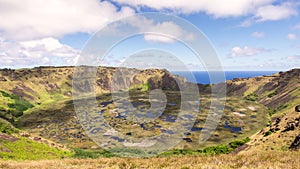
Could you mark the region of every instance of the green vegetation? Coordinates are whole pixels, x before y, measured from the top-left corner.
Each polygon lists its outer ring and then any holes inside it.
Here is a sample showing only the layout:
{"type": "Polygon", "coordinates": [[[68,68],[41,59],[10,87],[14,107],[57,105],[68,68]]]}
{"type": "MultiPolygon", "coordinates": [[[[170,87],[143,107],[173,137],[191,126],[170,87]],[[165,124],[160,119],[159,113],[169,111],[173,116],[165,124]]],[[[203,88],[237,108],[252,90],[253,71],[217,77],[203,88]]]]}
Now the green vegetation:
{"type": "Polygon", "coordinates": [[[276,112],[276,109],[269,109],[271,108],[268,109],[269,115],[270,116],[272,117],[276,112]]]}
{"type": "Polygon", "coordinates": [[[181,149],[177,149],[171,150],[167,152],[162,153],[160,156],[164,156],[181,155],[194,155],[199,154],[212,155],[223,154],[227,154],[233,151],[234,149],[239,147],[250,141],[250,138],[247,137],[247,138],[240,140],[233,141],[227,144],[223,144],[214,146],[210,146],[200,150],[181,149]]]}
{"type": "Polygon", "coordinates": [[[35,142],[26,138],[18,138],[18,140],[14,141],[4,140],[0,140],[0,150],[2,149],[2,151],[0,151],[0,155],[4,160],[12,159],[23,160],[31,160],[50,159],[57,159],[74,156],[73,155],[73,153],[69,151],[65,150],[61,150],[56,148],[50,147],[48,145],[41,143],[35,142]]]}
{"type": "Polygon", "coordinates": [[[258,95],[256,93],[252,93],[250,94],[245,97],[246,100],[253,101],[254,102],[258,100],[258,95]]]}
{"type": "Polygon", "coordinates": [[[277,93],[276,91],[269,93],[267,96],[270,98],[278,94],[277,93]]]}
{"type": "Polygon", "coordinates": [[[271,135],[273,133],[270,129],[269,131],[265,132],[264,136],[266,137],[267,136],[271,135]]]}
{"type": "Polygon", "coordinates": [[[14,128],[11,124],[0,121],[0,132],[3,133],[9,134],[18,133],[18,130],[14,128]]]}
{"type": "Polygon", "coordinates": [[[269,107],[268,111],[270,116],[272,116],[278,112],[279,112],[284,109],[288,107],[290,105],[288,104],[284,104],[282,105],[281,105],[278,107],[274,109],[270,109],[269,107]]]}
{"type": "Polygon", "coordinates": [[[76,158],[84,159],[88,158],[95,159],[101,157],[114,157],[115,155],[107,151],[103,150],[89,150],[77,149],[73,149],[74,154],[73,157],[76,158]]]}
{"type": "Polygon", "coordinates": [[[290,105],[286,104],[282,104],[284,105],[281,105],[275,109],[278,111],[280,111],[288,107],[290,105]]]}
{"type": "MultiPolygon", "coordinates": [[[[22,116],[24,111],[25,111],[33,107],[33,106],[30,102],[23,99],[18,96],[14,95],[15,94],[10,94],[4,91],[0,91],[3,97],[9,98],[12,101],[9,103],[7,103],[8,108],[7,113],[8,114],[0,114],[0,118],[1,117],[8,120],[12,121],[12,119],[7,117],[10,117],[8,116],[9,114],[16,118],[22,116]]],[[[4,109],[5,108],[2,108],[2,112],[4,109]]]]}
{"type": "MultiPolygon", "coordinates": [[[[185,155],[199,155],[201,154],[208,155],[227,154],[233,151],[234,149],[239,147],[250,141],[250,140],[247,136],[247,138],[240,140],[233,141],[227,144],[223,144],[214,146],[207,147],[203,149],[199,150],[183,149],[175,149],[159,154],[158,157],[185,155]]],[[[95,159],[101,157],[108,157],[129,156],[133,156],[131,155],[141,156],[145,155],[143,151],[136,149],[119,149],[111,150],[111,152],[110,152],[103,150],[89,150],[77,149],[73,149],[74,154],[73,156],[74,158],[87,159],[85,158],[95,159]]],[[[154,156],[157,153],[153,152],[154,156]]]]}
{"type": "Polygon", "coordinates": [[[147,84],[139,84],[131,86],[131,87],[128,89],[132,91],[137,90],[144,92],[149,90],[151,87],[149,83],[145,83],[147,84]]]}

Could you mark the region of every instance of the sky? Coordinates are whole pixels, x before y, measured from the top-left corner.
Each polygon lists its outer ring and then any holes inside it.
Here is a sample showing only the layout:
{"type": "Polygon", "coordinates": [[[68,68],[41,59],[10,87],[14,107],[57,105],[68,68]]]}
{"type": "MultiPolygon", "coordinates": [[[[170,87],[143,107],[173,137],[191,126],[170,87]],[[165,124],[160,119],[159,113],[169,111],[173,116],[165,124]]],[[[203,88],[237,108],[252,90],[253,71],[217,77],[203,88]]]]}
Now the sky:
{"type": "MultiPolygon", "coordinates": [[[[97,33],[116,21],[120,19],[147,12],[163,13],[176,16],[185,20],[201,31],[213,47],[224,70],[287,70],[300,67],[300,2],[296,0],[188,0],[112,0],[108,1],[92,0],[53,0],[49,1],[27,0],[0,0],[0,68],[22,68],[51,65],[55,66],[68,65],[78,65],[82,52],[97,33]]],[[[142,50],[155,49],[160,49],[178,57],[189,69],[198,70],[203,69],[206,65],[196,60],[190,49],[186,48],[180,41],[193,41],[194,44],[201,43],[199,39],[195,40],[194,32],[190,32],[183,26],[171,21],[154,21],[146,17],[133,20],[129,22],[139,31],[160,30],[175,36],[175,40],[169,37],[152,34],[145,34],[129,37],[113,48],[106,55],[106,60],[102,65],[118,66],[130,56],[140,53],[145,54],[142,50]]],[[[109,31],[104,36],[108,38],[117,35],[113,27],[109,27],[109,31]]],[[[127,29],[122,26],[122,30],[127,29]]]]}

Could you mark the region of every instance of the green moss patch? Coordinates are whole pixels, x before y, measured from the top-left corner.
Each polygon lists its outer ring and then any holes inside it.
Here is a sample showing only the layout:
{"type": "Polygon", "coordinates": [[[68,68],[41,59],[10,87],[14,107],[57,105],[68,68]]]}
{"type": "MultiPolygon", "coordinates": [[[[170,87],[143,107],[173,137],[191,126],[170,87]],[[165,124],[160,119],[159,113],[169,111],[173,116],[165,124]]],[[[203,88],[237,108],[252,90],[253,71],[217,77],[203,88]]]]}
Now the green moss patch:
{"type": "Polygon", "coordinates": [[[62,150],[56,148],[50,147],[48,145],[41,143],[35,142],[26,138],[21,138],[15,141],[3,140],[0,141],[0,157],[5,160],[13,160],[11,159],[20,160],[31,160],[50,159],[58,159],[67,157],[71,157],[73,154],[73,152],[62,150]]]}

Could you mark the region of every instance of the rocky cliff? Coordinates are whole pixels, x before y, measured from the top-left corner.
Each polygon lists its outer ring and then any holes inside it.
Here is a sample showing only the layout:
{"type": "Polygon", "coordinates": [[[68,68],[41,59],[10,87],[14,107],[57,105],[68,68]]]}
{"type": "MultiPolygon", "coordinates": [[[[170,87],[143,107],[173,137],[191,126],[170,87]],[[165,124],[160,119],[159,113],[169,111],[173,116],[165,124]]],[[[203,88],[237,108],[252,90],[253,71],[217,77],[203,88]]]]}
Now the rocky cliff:
{"type": "Polygon", "coordinates": [[[241,98],[262,104],[269,109],[269,113],[270,121],[267,127],[261,130],[258,134],[254,135],[251,142],[249,143],[254,150],[265,150],[269,149],[286,150],[290,147],[297,147],[300,130],[299,120],[300,118],[300,114],[297,110],[297,106],[300,105],[300,69],[293,69],[286,72],[282,72],[269,76],[253,77],[255,78],[237,79],[227,81],[227,90],[228,96],[237,96],[241,98]]]}
{"type": "Polygon", "coordinates": [[[166,70],[153,69],[143,70],[122,68],[118,69],[111,67],[103,67],[93,68],[97,70],[93,74],[92,84],[86,84],[88,82],[84,80],[86,75],[82,75],[83,83],[80,87],[79,83],[72,85],[72,81],[76,70],[81,68],[69,67],[39,67],[31,69],[21,69],[17,70],[9,69],[4,69],[0,70],[0,88],[1,92],[0,97],[0,115],[7,119],[13,119],[13,116],[19,116],[23,112],[32,107],[41,105],[60,100],[69,99],[72,97],[72,87],[74,87],[75,91],[81,91],[79,89],[86,85],[88,87],[94,86],[94,91],[96,95],[112,92],[111,86],[122,86],[122,89],[136,88],[138,90],[145,90],[159,88],[166,89],[179,90],[178,86],[176,82],[177,81],[185,82],[185,79],[172,75],[166,70]],[[117,71],[122,72],[116,81],[114,75],[117,71]]]}

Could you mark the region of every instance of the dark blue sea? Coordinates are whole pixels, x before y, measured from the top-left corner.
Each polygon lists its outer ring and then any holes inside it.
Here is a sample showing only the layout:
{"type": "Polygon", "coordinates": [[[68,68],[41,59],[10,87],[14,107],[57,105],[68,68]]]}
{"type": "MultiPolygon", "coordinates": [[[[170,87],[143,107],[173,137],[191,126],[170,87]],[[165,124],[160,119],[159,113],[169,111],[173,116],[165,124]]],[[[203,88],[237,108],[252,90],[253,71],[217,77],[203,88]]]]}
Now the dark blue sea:
{"type": "MultiPolygon", "coordinates": [[[[208,72],[204,71],[185,72],[183,71],[176,71],[171,73],[173,73],[173,74],[185,77],[188,81],[193,82],[204,84],[210,84],[211,80],[210,80],[208,72]]],[[[231,80],[235,78],[244,78],[260,76],[266,75],[270,75],[280,72],[278,71],[225,71],[225,80],[231,80]]],[[[217,78],[215,78],[219,80],[215,80],[214,83],[216,83],[223,82],[223,81],[217,78]]],[[[214,75],[214,73],[210,73],[213,75],[214,75]]]]}

